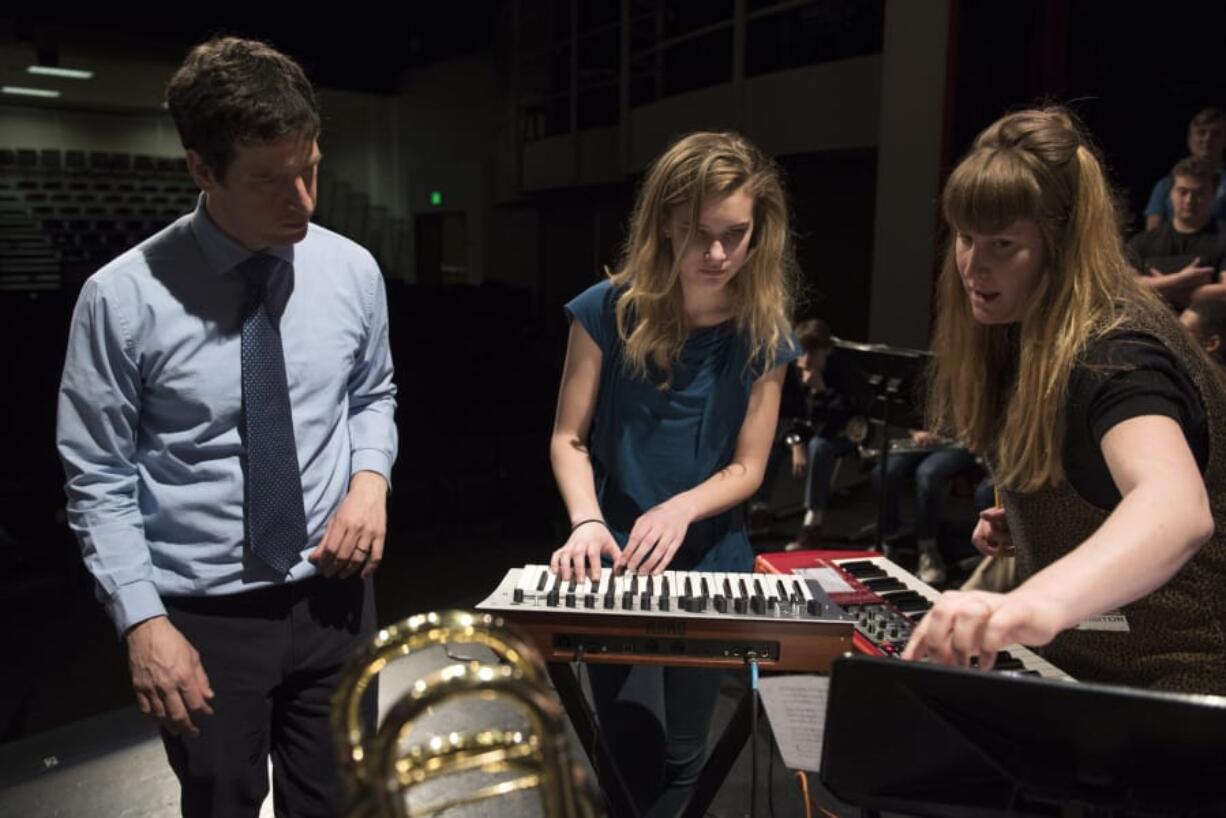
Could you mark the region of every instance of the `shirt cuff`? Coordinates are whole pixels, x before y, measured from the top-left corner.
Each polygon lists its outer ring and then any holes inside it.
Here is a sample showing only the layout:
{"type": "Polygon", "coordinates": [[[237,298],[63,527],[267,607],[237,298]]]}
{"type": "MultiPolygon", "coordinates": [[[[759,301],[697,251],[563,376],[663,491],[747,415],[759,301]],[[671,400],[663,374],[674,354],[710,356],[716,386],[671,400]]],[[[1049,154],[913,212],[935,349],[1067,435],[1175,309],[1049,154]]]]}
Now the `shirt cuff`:
{"type": "Polygon", "coordinates": [[[376,449],[361,449],[352,451],[350,477],[360,471],[370,471],[380,474],[387,481],[390,493],[391,483],[391,458],[386,452],[376,449]]]}
{"type": "Polygon", "coordinates": [[[165,609],[155,585],[152,581],[142,580],[120,587],[107,603],[106,607],[121,638],[128,629],[141,622],[154,617],[165,615],[165,609]]]}

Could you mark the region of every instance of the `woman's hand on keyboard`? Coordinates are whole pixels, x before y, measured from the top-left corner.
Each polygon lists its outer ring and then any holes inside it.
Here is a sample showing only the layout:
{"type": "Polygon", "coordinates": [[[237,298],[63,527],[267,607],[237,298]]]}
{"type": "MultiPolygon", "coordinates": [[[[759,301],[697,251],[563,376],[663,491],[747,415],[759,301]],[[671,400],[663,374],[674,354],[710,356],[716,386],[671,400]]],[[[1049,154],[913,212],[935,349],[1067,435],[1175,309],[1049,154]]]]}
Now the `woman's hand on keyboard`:
{"type": "Polygon", "coordinates": [[[1005,511],[1002,507],[997,506],[980,511],[980,518],[972,535],[972,543],[980,552],[988,556],[995,556],[999,555],[1010,556],[1014,554],[1014,548],[1005,511]]]}
{"type": "Polygon", "coordinates": [[[616,562],[622,553],[609,530],[603,523],[591,522],[574,529],[566,543],[552,554],[550,562],[550,570],[568,582],[573,575],[580,583],[590,576],[594,582],[600,579],[602,556],[607,556],[616,562]]]}
{"type": "Polygon", "coordinates": [[[693,515],[679,503],[666,501],[643,514],[637,519],[628,539],[626,548],[615,564],[615,568],[624,569],[630,573],[649,574],[660,574],[668,567],[683,542],[693,515]]]}
{"type": "Polygon", "coordinates": [[[970,666],[974,660],[981,669],[991,669],[998,652],[1008,645],[1015,643],[1033,647],[1048,644],[1060,631],[1059,605],[1052,600],[1042,600],[1022,588],[1006,594],[977,591],[944,593],[918,623],[902,655],[904,659],[928,659],[944,664],[970,666]]]}

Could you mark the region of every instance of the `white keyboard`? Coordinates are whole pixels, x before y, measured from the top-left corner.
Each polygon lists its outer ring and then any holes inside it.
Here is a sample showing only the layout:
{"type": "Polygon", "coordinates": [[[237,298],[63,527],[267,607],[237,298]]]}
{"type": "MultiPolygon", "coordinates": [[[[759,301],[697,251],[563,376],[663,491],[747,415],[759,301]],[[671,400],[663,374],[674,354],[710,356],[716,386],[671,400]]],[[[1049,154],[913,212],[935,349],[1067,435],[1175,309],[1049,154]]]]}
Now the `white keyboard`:
{"type": "Polygon", "coordinates": [[[629,616],[648,614],[667,616],[721,618],[727,616],[755,620],[791,620],[840,619],[838,611],[816,584],[799,578],[765,574],[685,571],[666,571],[657,576],[615,575],[609,570],[602,570],[599,581],[563,580],[545,565],[527,565],[520,569],[511,569],[494,593],[477,607],[483,610],[539,608],[629,616]]]}
{"type": "MultiPolygon", "coordinates": [[[[874,592],[885,604],[844,604],[843,609],[856,619],[856,631],[886,655],[898,655],[910,637],[911,627],[939,597],[939,592],[890,560],[883,557],[837,559],[830,562],[874,592]]],[[[1007,646],[998,656],[997,669],[1001,670],[1035,674],[1048,679],[1075,681],[1072,677],[1028,648],[1015,644],[1007,646]]]]}
{"type": "Polygon", "coordinates": [[[511,569],[492,594],[476,606],[478,610],[497,614],[528,636],[547,661],[619,662],[717,667],[743,667],[746,659],[755,659],[764,669],[804,672],[827,672],[833,660],[852,648],[853,621],[814,581],[779,574],[667,571],[655,576],[618,575],[603,569],[599,581],[563,581],[543,564],[511,569]]]}

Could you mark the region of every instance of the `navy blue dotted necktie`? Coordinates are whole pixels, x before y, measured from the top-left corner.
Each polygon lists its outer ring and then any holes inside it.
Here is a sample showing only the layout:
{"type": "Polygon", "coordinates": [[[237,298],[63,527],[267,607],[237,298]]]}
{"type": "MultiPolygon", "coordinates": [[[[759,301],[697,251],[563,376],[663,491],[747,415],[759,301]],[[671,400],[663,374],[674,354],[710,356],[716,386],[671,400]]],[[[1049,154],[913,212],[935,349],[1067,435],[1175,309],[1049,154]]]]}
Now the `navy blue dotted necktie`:
{"type": "Polygon", "coordinates": [[[260,254],[247,259],[238,268],[249,284],[250,297],[242,325],[241,352],[243,418],[247,459],[245,494],[246,530],[251,551],[279,573],[286,574],[298,561],[307,541],[303,495],[279,324],[283,304],[270,303],[269,294],[273,276],[283,261],[272,255],[260,254]]]}

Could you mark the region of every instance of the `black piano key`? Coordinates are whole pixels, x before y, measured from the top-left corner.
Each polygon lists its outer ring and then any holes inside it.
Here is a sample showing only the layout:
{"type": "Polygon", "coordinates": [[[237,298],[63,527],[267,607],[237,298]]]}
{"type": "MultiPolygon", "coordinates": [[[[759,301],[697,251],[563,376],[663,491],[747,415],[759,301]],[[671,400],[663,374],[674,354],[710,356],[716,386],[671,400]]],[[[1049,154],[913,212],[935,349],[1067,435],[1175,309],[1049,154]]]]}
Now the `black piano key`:
{"type": "Polygon", "coordinates": [[[513,592],[513,603],[522,603],[524,600],[524,593],[522,588],[516,588],[513,592]]]}
{"type": "Polygon", "coordinates": [[[713,605],[716,611],[720,613],[726,613],[728,608],[728,602],[727,597],[722,594],[716,594],[713,598],[713,605]]]}
{"type": "Polygon", "coordinates": [[[633,574],[631,580],[629,591],[631,595],[638,595],[638,574],[633,574]]]}
{"type": "Polygon", "coordinates": [[[912,605],[915,603],[928,603],[928,599],[922,595],[909,590],[904,592],[889,592],[879,595],[882,599],[900,608],[905,605],[912,605]]]}
{"type": "Polygon", "coordinates": [[[805,600],[805,597],[801,587],[799,580],[794,580],[792,598],[793,603],[799,605],[804,604],[805,600]]]}
{"type": "Polygon", "coordinates": [[[574,608],[576,605],[576,593],[568,592],[565,597],[565,604],[567,607],[574,608]]]}
{"type": "Polygon", "coordinates": [[[651,595],[649,591],[644,591],[640,597],[640,610],[651,610],[651,595]]]}
{"type": "Polygon", "coordinates": [[[604,599],[604,608],[609,609],[613,609],[615,606],[615,577],[610,575],[608,585],[604,599]]]}
{"type": "Polygon", "coordinates": [[[710,597],[710,588],[707,580],[704,576],[700,582],[700,592],[703,599],[705,600],[710,597]]]}
{"type": "Polygon", "coordinates": [[[863,583],[868,589],[878,593],[883,592],[901,590],[905,590],[906,586],[898,580],[892,577],[881,578],[868,580],[863,583]]]}
{"type": "Polygon", "coordinates": [[[839,567],[848,574],[860,580],[884,577],[889,576],[887,572],[870,562],[861,561],[853,563],[843,563],[839,567]]]}
{"type": "Polygon", "coordinates": [[[550,575],[548,571],[542,571],[541,575],[540,575],[536,591],[541,592],[545,590],[547,581],[550,575]]]}
{"type": "Polygon", "coordinates": [[[737,582],[739,594],[734,598],[734,612],[743,614],[748,611],[749,601],[750,595],[746,587],[744,580],[740,578],[737,582]]]}
{"type": "Polygon", "coordinates": [[[649,595],[653,594],[653,582],[654,578],[651,574],[646,577],[645,588],[645,592],[649,595]]]}
{"type": "Polygon", "coordinates": [[[552,607],[558,606],[559,602],[559,588],[557,582],[553,586],[548,592],[546,596],[546,605],[552,607]]]}
{"type": "Polygon", "coordinates": [[[567,590],[568,593],[573,593],[576,591],[577,583],[577,575],[572,575],[567,590]]]}
{"type": "Polygon", "coordinates": [[[754,579],[752,582],[753,591],[750,600],[750,607],[753,612],[757,614],[764,614],[766,609],[766,599],[758,579],[754,579]]]}
{"type": "Polygon", "coordinates": [[[624,591],[622,599],[622,608],[625,610],[633,610],[633,600],[634,594],[630,591],[624,591]]]}
{"type": "Polygon", "coordinates": [[[588,593],[584,595],[584,606],[589,609],[595,608],[595,595],[592,593],[588,593]]]}

